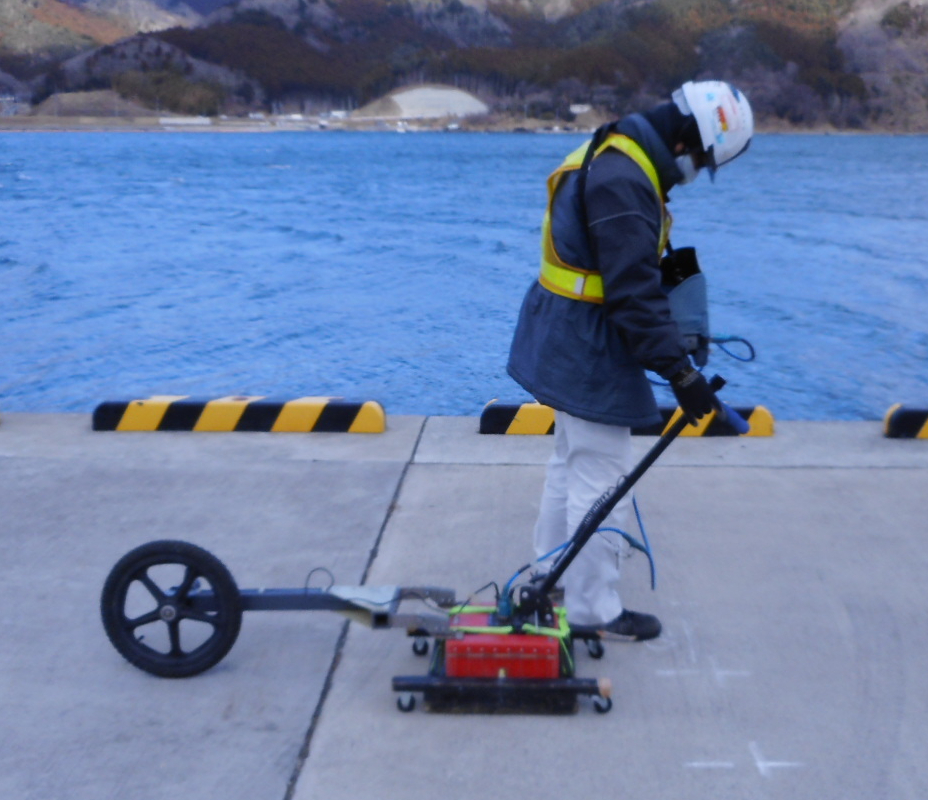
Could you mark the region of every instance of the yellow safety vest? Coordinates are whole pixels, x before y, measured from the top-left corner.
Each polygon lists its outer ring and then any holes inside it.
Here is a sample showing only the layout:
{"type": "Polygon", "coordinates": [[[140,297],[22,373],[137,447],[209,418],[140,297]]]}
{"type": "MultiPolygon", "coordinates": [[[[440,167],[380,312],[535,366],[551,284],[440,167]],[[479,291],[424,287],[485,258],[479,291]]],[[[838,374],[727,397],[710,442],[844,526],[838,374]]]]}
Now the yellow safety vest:
{"type": "MultiPolygon", "coordinates": [[[[569,298],[595,303],[603,303],[604,295],[602,276],[599,271],[587,270],[566,263],[557,252],[551,232],[551,212],[556,191],[562,178],[567,173],[581,168],[588,145],[583,144],[567,157],[563,163],[548,177],[548,203],[542,227],[542,250],[539,282],[550,291],[569,298]]],[[[619,134],[611,134],[594,153],[594,158],[608,148],[615,148],[626,154],[641,168],[653,186],[661,205],[662,222],[658,248],[658,257],[664,251],[669,237],[671,218],[665,206],[656,169],[642,148],[632,138],[619,134]]]]}

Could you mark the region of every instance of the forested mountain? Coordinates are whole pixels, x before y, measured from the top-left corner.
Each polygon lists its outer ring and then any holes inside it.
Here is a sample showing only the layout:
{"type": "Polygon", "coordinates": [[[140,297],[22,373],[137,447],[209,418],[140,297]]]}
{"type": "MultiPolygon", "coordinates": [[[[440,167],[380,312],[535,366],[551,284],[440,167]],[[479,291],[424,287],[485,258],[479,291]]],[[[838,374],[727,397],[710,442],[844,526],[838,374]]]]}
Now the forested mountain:
{"type": "Polygon", "coordinates": [[[210,97],[210,109],[239,110],[271,104],[308,110],[355,106],[412,81],[450,83],[477,93],[497,110],[566,116],[569,104],[589,103],[612,115],[659,96],[686,79],[712,76],[733,80],[749,93],[761,123],[774,127],[810,126],[928,131],[928,0],[563,0],[239,0],[222,6],[218,0],[76,0],[70,6],[56,0],[0,0],[0,69],[32,87],[37,99],[56,91],[114,87],[149,103],[162,87],[171,86],[157,101],[169,107],[190,92],[210,97]]]}

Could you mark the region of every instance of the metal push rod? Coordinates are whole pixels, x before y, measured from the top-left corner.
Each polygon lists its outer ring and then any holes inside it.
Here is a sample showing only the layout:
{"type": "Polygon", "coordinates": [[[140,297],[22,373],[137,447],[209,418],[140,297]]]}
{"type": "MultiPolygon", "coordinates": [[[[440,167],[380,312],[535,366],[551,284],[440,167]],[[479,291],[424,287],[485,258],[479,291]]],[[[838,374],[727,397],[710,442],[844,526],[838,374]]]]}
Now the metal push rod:
{"type": "MultiPolygon", "coordinates": [[[[680,414],[667,430],[663,432],[655,444],[632,470],[611,492],[605,495],[589,510],[566,547],[557,559],[537,590],[538,595],[545,597],[554,589],[563,574],[577,556],[579,552],[596,532],[620,500],[624,498],[639,480],[670,445],[688,423],[685,415],[680,414]]],[[[724,386],[726,381],[716,374],[709,382],[710,387],[715,393],[724,386]]]]}
{"type": "MultiPolygon", "coordinates": [[[[241,611],[335,611],[375,629],[388,628],[404,628],[411,632],[420,632],[424,635],[445,635],[450,629],[449,615],[442,613],[400,611],[404,601],[431,601],[435,606],[449,608],[457,603],[454,590],[432,586],[400,587],[396,586],[333,586],[328,589],[300,588],[242,589],[238,591],[241,611]]],[[[187,603],[192,610],[203,612],[218,611],[220,600],[212,590],[194,592],[188,596],[187,603]]]]}

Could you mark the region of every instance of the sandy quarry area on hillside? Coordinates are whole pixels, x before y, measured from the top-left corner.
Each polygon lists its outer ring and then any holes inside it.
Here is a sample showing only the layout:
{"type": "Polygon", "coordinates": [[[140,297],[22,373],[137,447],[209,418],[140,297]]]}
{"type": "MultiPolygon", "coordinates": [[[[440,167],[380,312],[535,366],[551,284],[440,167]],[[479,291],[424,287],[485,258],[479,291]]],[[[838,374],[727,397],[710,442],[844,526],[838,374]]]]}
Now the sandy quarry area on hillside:
{"type": "Polygon", "coordinates": [[[352,118],[411,119],[436,119],[450,117],[466,117],[478,115],[486,115],[489,111],[489,107],[473,94],[456,88],[443,86],[417,86],[395,90],[386,96],[364,106],[353,113],[352,118]]]}

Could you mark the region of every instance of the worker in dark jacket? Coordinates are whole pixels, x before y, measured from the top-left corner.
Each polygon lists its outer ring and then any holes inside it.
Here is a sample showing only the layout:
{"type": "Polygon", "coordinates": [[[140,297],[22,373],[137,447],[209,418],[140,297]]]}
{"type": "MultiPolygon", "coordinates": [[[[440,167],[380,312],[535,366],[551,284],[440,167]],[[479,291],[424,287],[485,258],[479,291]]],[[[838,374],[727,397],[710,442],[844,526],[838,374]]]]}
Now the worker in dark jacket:
{"type": "MultiPolygon", "coordinates": [[[[690,182],[703,167],[711,173],[746,150],[753,132],[752,110],[745,96],[725,82],[687,82],[672,94],[672,101],[601,128],[548,178],[549,203],[543,226],[541,273],[525,295],[511,349],[507,372],[538,401],[555,408],[554,453],[549,462],[533,543],[539,558],[557,548],[574,533],[590,506],[631,469],[630,429],[661,421],[645,369],[668,380],[684,413],[693,422],[712,411],[714,396],[703,376],[692,367],[687,346],[661,284],[660,259],[668,244],[670,216],[666,209],[667,194],[674,185],[690,182]]],[[[618,590],[622,538],[604,531],[593,537],[562,576],[568,619],[573,628],[631,641],[659,636],[661,627],[657,617],[623,609],[618,590]]],[[[618,504],[603,526],[626,530],[630,498],[618,504]]]]}

